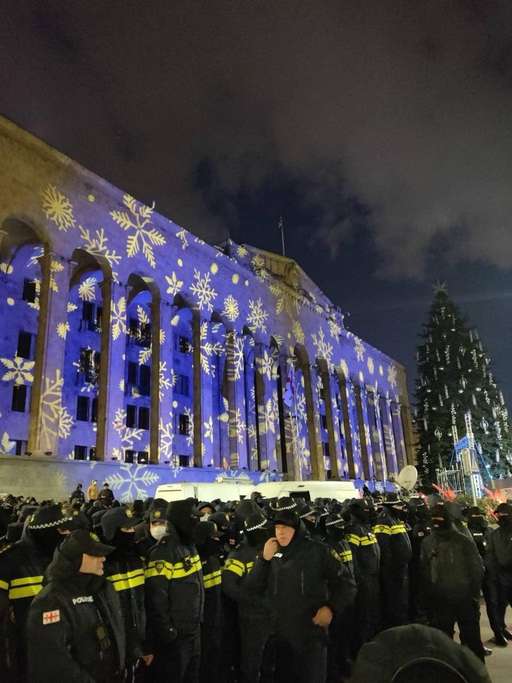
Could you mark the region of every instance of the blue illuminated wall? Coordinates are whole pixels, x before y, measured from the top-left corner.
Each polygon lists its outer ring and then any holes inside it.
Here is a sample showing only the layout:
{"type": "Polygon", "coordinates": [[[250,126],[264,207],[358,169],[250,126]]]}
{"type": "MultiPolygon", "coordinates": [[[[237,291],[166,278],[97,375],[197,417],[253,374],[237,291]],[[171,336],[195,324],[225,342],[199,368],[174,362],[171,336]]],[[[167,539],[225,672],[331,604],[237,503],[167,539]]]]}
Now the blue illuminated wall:
{"type": "Polygon", "coordinates": [[[2,452],[74,460],[164,464],[174,468],[217,468],[234,471],[278,471],[291,478],[355,478],[383,480],[412,458],[407,443],[408,401],[403,367],[344,328],[343,316],[293,260],[230,241],[218,247],[211,246],[142,203],[89,172],[5,120],[0,120],[0,437],[2,452]]]}

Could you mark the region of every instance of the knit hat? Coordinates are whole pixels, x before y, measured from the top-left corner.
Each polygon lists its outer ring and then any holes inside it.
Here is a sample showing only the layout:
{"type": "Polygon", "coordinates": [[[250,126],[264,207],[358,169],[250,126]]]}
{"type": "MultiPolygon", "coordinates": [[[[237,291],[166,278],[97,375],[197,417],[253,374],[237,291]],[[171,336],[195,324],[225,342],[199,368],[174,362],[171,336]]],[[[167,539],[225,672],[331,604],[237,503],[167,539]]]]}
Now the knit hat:
{"type": "Polygon", "coordinates": [[[112,541],[116,533],[119,529],[126,528],[133,528],[140,523],[141,519],[140,517],[135,517],[132,509],[125,507],[110,508],[105,512],[101,518],[101,525],[104,539],[108,541],[112,541]]]}
{"type": "Polygon", "coordinates": [[[183,500],[173,501],[169,504],[167,512],[167,519],[175,528],[184,542],[192,542],[195,528],[198,523],[198,516],[195,511],[195,499],[191,498],[183,500]]]}
{"type": "Polygon", "coordinates": [[[283,497],[278,499],[277,503],[272,508],[274,513],[273,520],[274,525],[279,524],[291,527],[295,529],[299,528],[300,520],[297,511],[297,506],[294,500],[289,497],[283,497]]]}
{"type": "Polygon", "coordinates": [[[64,527],[74,521],[74,517],[72,514],[64,512],[61,505],[55,504],[41,507],[32,517],[28,523],[27,528],[33,531],[44,530],[52,528],[64,527]]]}
{"type": "Polygon", "coordinates": [[[116,547],[100,543],[95,535],[83,529],[78,529],[65,538],[60,547],[60,551],[64,557],[70,560],[74,560],[84,554],[99,557],[105,557],[114,551],[116,547]]]}

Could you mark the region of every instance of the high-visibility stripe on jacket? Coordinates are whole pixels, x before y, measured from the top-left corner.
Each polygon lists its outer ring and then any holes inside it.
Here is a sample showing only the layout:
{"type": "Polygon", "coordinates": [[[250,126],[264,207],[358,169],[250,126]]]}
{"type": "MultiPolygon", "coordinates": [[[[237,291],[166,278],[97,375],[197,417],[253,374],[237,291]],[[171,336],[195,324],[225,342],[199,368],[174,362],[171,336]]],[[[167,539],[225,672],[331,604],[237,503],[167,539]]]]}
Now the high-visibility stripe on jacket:
{"type": "Polygon", "coordinates": [[[183,578],[202,570],[202,565],[198,554],[191,557],[189,563],[180,562],[172,563],[165,560],[153,560],[149,562],[145,572],[146,578],[152,578],[158,576],[163,576],[169,580],[175,580],[183,578]]]}
{"type": "Polygon", "coordinates": [[[219,585],[221,585],[222,579],[222,572],[220,569],[215,571],[208,574],[203,574],[203,580],[205,589],[209,589],[219,585]]]}
{"type": "Polygon", "coordinates": [[[106,577],[113,585],[114,589],[119,592],[120,591],[131,589],[145,584],[145,575],[143,567],[124,573],[119,573],[106,577]]]}

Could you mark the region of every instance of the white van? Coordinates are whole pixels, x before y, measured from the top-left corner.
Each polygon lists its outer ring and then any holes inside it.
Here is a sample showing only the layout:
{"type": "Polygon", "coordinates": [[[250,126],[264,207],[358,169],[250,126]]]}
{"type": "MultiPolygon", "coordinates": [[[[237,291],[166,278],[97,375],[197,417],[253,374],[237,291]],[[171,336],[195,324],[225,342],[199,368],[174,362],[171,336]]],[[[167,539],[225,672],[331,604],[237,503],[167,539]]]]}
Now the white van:
{"type": "Polygon", "coordinates": [[[234,501],[244,497],[249,498],[252,492],[257,491],[265,498],[276,498],[285,496],[300,497],[310,500],[317,498],[332,498],[341,502],[347,499],[360,497],[360,493],[352,481],[302,481],[272,482],[256,484],[237,481],[226,481],[212,483],[194,482],[183,482],[158,486],[155,493],[155,497],[170,501],[185,499],[191,497],[204,501],[219,499],[223,501],[234,501]]]}

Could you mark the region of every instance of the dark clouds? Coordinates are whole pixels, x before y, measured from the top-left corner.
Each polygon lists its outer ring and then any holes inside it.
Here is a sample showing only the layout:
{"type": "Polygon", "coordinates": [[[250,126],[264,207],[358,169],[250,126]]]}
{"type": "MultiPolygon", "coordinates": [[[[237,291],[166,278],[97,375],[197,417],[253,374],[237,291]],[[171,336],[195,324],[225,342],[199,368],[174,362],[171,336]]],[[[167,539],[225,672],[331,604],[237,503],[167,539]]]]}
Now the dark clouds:
{"type": "Polygon", "coordinates": [[[237,221],[237,211],[231,200],[242,189],[261,187],[278,170],[301,183],[304,205],[321,207],[313,238],[334,256],[358,223],[351,218],[350,203],[365,205],[382,275],[398,277],[423,277],[432,241],[454,233],[458,239],[447,240],[446,258],[453,260],[477,260],[503,267],[512,266],[512,127],[511,123],[512,9],[509,2],[448,1],[266,2],[243,0],[228,2],[46,2],[4,2],[6,20],[0,28],[2,51],[0,104],[4,113],[117,184],[150,201],[155,199],[160,210],[198,233],[214,239],[223,237],[228,223],[237,221]],[[208,183],[196,181],[206,162],[209,170],[208,183]]]}

